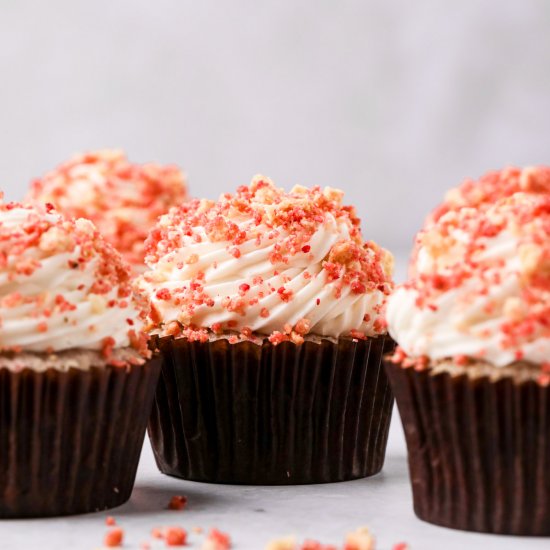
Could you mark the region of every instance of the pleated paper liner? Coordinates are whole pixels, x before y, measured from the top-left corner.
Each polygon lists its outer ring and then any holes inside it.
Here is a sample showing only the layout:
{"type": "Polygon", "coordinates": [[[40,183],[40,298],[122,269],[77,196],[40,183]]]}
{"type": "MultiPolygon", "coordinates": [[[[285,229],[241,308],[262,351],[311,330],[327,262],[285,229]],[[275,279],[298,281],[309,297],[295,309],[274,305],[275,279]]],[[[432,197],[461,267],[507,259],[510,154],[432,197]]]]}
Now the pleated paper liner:
{"type": "Polygon", "coordinates": [[[487,377],[471,378],[465,375],[453,376],[448,373],[431,374],[429,370],[420,372],[385,362],[403,424],[408,447],[409,463],[415,512],[420,519],[442,526],[471,531],[518,535],[550,535],[550,388],[539,385],[534,380],[517,382],[511,376],[492,381],[487,377]]]}
{"type": "Polygon", "coordinates": [[[0,368],[0,517],[11,518],[58,516],[104,510],[124,503],[131,495],[153,397],[160,370],[161,358],[157,357],[142,366],[135,366],[128,369],[110,366],[85,370],[71,369],[64,372],[52,369],[42,372],[27,369],[17,372],[0,368]]]}
{"type": "Polygon", "coordinates": [[[167,338],[159,340],[164,362],[149,428],[149,432],[158,466],[162,472],[189,480],[236,484],[299,484],[333,482],[365,477],[379,472],[383,464],[393,400],[382,362],[383,355],[395,345],[389,337],[381,337],[364,341],[340,340],[336,343],[323,339],[321,344],[306,340],[301,346],[288,341],[275,346],[265,340],[261,346],[247,341],[231,344],[225,339],[203,343],[167,338]]]}

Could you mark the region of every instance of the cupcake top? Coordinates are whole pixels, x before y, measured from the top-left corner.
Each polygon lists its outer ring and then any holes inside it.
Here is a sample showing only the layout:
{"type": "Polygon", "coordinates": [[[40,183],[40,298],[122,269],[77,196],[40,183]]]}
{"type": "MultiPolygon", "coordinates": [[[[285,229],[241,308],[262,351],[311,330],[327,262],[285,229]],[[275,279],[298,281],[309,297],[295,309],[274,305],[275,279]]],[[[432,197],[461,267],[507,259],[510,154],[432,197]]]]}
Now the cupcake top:
{"type": "Polygon", "coordinates": [[[363,240],[354,207],[342,205],[343,192],[333,189],[294,187],[289,194],[276,187],[268,178],[256,175],[250,186],[240,186],[234,194],[223,194],[218,201],[196,200],[173,209],[161,218],[148,238],[146,262],[151,270],[142,276],[137,284],[150,301],[152,326],[164,335],[184,335],[190,338],[207,339],[209,331],[217,334],[237,330],[242,338],[255,334],[268,335],[273,344],[290,339],[300,344],[306,334],[336,337],[349,334],[354,337],[374,336],[387,332],[382,311],[392,287],[393,256],[372,242],[363,240]]]}
{"type": "Polygon", "coordinates": [[[137,266],[143,265],[145,240],[149,230],[156,222],[158,217],[168,211],[171,206],[180,204],[188,199],[185,177],[176,166],[160,166],[152,163],[141,165],[130,163],[122,151],[114,150],[103,150],[78,155],[32,183],[26,200],[36,204],[51,203],[63,214],[70,218],[86,218],[92,220],[108,242],[118,250],[130,264],[137,266]]]}
{"type": "Polygon", "coordinates": [[[108,359],[114,349],[132,347],[145,353],[145,338],[140,331],[142,324],[139,320],[140,311],[132,296],[129,269],[123,262],[119,254],[104,240],[91,222],[85,219],[67,220],[55,212],[50,204],[44,208],[15,203],[0,203],[0,348],[2,353],[13,352],[53,353],[73,349],[99,350],[108,359]]]}
{"type": "Polygon", "coordinates": [[[406,355],[423,359],[425,364],[451,358],[458,364],[481,361],[497,367],[506,367],[515,363],[547,366],[550,355],[550,192],[518,192],[511,190],[480,208],[451,209],[437,217],[418,234],[411,279],[396,290],[389,302],[387,316],[390,332],[406,355]]]}
{"type": "Polygon", "coordinates": [[[448,211],[458,210],[464,207],[483,209],[489,208],[497,200],[508,197],[519,192],[539,194],[550,194],[550,167],[542,166],[531,166],[526,168],[509,167],[502,170],[496,170],[487,173],[477,180],[467,179],[459,186],[448,191],[442,204],[433,211],[428,218],[428,223],[436,221],[448,211]]]}

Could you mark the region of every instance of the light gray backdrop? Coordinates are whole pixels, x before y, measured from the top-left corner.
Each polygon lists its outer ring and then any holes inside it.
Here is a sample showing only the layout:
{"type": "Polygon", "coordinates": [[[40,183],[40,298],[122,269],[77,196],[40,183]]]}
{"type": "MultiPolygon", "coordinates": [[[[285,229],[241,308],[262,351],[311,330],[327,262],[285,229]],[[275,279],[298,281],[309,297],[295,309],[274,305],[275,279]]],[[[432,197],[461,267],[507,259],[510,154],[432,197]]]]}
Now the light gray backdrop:
{"type": "Polygon", "coordinates": [[[28,181],[78,150],[111,146],[122,147],[137,161],[154,160],[181,164],[189,175],[193,195],[213,197],[248,181],[254,173],[263,172],[288,189],[294,183],[341,186],[364,218],[365,234],[397,252],[406,250],[425,212],[439,201],[445,189],[466,176],[511,163],[548,163],[550,130],[550,3],[546,0],[464,0],[457,2],[434,0],[359,1],[129,0],[59,1],[0,0],[0,180],[8,198],[21,198],[28,181]]]}

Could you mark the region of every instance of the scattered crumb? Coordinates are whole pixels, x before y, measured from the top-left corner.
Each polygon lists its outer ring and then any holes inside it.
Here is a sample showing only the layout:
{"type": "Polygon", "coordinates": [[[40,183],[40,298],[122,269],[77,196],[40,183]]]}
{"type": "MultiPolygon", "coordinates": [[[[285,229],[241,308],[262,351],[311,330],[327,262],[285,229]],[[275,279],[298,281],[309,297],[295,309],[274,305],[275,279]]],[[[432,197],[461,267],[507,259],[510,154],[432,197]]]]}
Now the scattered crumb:
{"type": "Polygon", "coordinates": [[[124,536],[124,531],[119,528],[114,528],[107,532],[104,538],[104,547],[120,547],[122,544],[124,536]]]}
{"type": "Polygon", "coordinates": [[[296,550],[297,546],[296,545],[296,539],[293,537],[286,537],[276,540],[272,541],[267,545],[265,550],[296,550]]]}
{"type": "Polygon", "coordinates": [[[362,527],[353,532],[348,534],[345,539],[344,550],[374,550],[375,542],[374,538],[366,527],[362,527]]]}
{"type": "Polygon", "coordinates": [[[167,547],[182,546],[186,545],[187,536],[187,532],[183,529],[179,527],[167,527],[164,531],[164,536],[167,547]]]}
{"type": "Polygon", "coordinates": [[[218,530],[214,528],[211,529],[206,538],[201,549],[202,550],[228,550],[231,546],[231,541],[229,535],[218,530]]]}
{"type": "Polygon", "coordinates": [[[186,507],[188,499],[185,496],[181,495],[177,495],[172,497],[168,505],[168,509],[173,510],[182,510],[186,507]]]}
{"type": "MultiPolygon", "coordinates": [[[[324,544],[318,540],[307,539],[298,544],[296,537],[289,536],[273,540],[266,545],[265,550],[376,550],[375,540],[368,528],[362,527],[347,534],[342,546],[338,545],[324,544]]],[[[151,530],[151,538],[164,542],[166,547],[180,547],[188,545],[188,532],[180,526],[170,526],[166,527],[156,527],[151,530]]],[[[227,534],[213,527],[208,533],[199,550],[228,550],[232,548],[231,537],[227,534]]],[[[116,527],[108,530],[104,538],[104,548],[120,547],[123,545],[124,533],[123,529],[116,527]]],[[[182,510],[185,506],[188,499],[184,496],[173,496],[169,503],[168,509],[175,510],[182,510]]],[[[139,546],[140,550],[150,550],[163,542],[155,543],[144,541],[139,546]]],[[[392,545],[392,550],[410,550],[409,545],[403,541],[392,545]]],[[[116,525],[115,517],[109,516],[105,520],[106,525],[116,525]]],[[[204,529],[198,525],[190,529],[193,533],[202,534],[204,529]]],[[[194,548],[198,547],[190,543],[194,548]]]]}
{"type": "MultiPolygon", "coordinates": [[[[325,545],[318,541],[312,540],[307,540],[300,544],[297,543],[296,538],[291,536],[271,541],[265,548],[265,550],[359,550],[375,550],[375,539],[366,527],[362,527],[353,532],[347,534],[345,541],[343,546],[325,545]]],[[[409,550],[409,546],[405,543],[401,542],[394,545],[391,550],[409,550]]]]}

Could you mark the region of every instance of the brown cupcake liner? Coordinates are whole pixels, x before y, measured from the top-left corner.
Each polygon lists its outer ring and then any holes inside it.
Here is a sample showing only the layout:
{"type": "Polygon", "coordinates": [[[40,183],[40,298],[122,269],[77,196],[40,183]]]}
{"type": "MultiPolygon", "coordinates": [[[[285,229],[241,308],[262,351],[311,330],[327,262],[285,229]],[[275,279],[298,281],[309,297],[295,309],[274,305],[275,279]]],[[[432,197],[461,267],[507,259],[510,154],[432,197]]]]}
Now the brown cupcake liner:
{"type": "Polygon", "coordinates": [[[0,518],[14,518],[58,516],[104,510],[124,503],[131,495],[153,397],[160,369],[161,357],[156,357],[141,366],[126,368],[110,366],[85,370],[72,369],[65,371],[51,369],[41,373],[27,368],[18,372],[0,368],[0,518]]]}
{"type": "Polygon", "coordinates": [[[465,375],[438,374],[406,368],[386,360],[386,366],[403,424],[406,439],[415,513],[420,519],[442,526],[471,531],[518,535],[550,535],[550,388],[539,385],[533,380],[519,382],[510,377],[492,380],[487,377],[472,378],[465,375]]]}
{"type": "Polygon", "coordinates": [[[336,344],[324,338],[321,343],[306,341],[300,346],[288,341],[275,346],[265,340],[261,346],[247,341],[231,344],[225,339],[203,343],[171,338],[159,339],[164,361],[148,430],[159,469],[164,473],[190,480],[233,484],[270,485],[320,483],[348,480],[376,474],[383,466],[393,400],[382,362],[383,355],[393,349],[394,343],[388,336],[363,341],[340,339],[336,344]]]}

